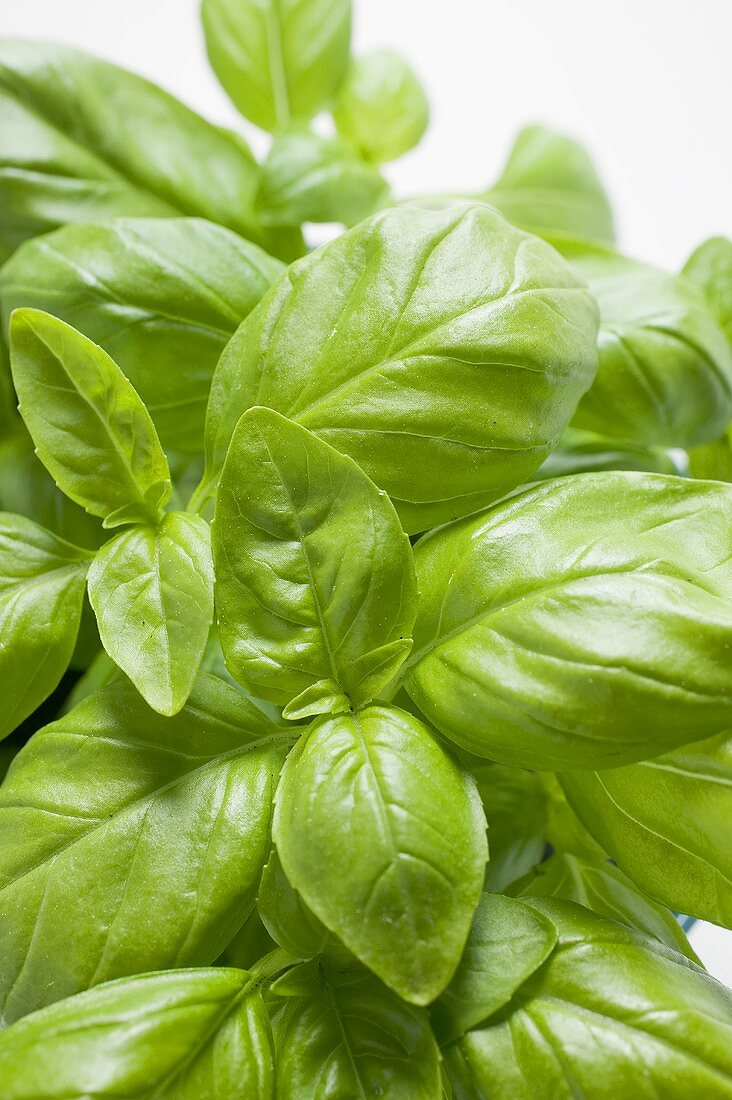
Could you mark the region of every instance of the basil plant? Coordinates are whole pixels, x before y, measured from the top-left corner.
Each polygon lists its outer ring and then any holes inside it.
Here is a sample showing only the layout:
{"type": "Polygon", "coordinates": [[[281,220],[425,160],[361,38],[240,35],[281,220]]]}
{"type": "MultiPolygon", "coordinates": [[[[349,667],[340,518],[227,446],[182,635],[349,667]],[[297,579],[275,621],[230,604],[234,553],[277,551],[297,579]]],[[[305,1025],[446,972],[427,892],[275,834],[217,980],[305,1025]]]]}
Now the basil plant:
{"type": "Polygon", "coordinates": [[[700,245],[680,273],[657,270],[616,248],[612,208],[589,154],[571,138],[534,125],[521,132],[498,180],[452,196],[394,196],[388,165],[421,140],[430,108],[410,64],[392,52],[351,53],[351,0],[202,0],[202,22],[210,64],[247,126],[270,135],[261,164],[242,135],[216,126],[143,78],[63,45],[0,41],[0,940],[0,1096],[5,1100],[553,1100],[732,1099],[732,994],[707,972],[686,937],[681,914],[732,929],[732,242],[718,236],[700,245]],[[343,227],[313,249],[316,222],[343,227]]]}

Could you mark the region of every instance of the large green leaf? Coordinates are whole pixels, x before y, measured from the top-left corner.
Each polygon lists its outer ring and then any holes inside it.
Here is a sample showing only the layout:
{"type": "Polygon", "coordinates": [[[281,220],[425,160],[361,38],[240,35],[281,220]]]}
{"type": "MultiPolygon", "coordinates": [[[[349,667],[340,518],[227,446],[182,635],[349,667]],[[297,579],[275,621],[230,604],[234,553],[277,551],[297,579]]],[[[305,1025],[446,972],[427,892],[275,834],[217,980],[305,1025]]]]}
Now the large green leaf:
{"type": "Polygon", "coordinates": [[[366,965],[403,998],[415,1004],[427,1004],[445,987],[458,963],[480,893],[487,854],[484,817],[474,784],[441,749],[426,726],[404,711],[374,706],[361,712],[318,720],[289,756],[277,793],[273,836],[287,877],[319,919],[366,965]]]}
{"type": "Polygon", "coordinates": [[[72,657],[78,633],[90,554],[58,538],[23,516],[0,513],[0,681],[2,688],[0,703],[0,737],[6,736],[46,698],[58,684],[72,657]]]}
{"type": "Polygon", "coordinates": [[[416,531],[477,509],[528,478],[555,445],[596,370],[596,304],[549,245],[514,229],[491,208],[475,204],[440,212],[396,208],[375,216],[291,267],[239,329],[220,360],[213,382],[206,424],[206,474],[197,498],[199,507],[215,487],[237,419],[249,405],[268,405],[296,420],[356,460],[373,480],[390,494],[408,531],[416,531]]]}
{"type": "Polygon", "coordinates": [[[25,240],[69,222],[97,222],[120,216],[200,216],[220,223],[253,240],[261,237],[253,207],[258,168],[248,147],[241,138],[206,121],[165,92],[139,76],[77,50],[58,44],[4,39],[0,43],[0,257],[9,255],[25,240]]]}
{"type": "Polygon", "coordinates": [[[275,131],[298,119],[308,119],[320,111],[338,88],[348,63],[351,23],[351,0],[203,0],[202,14],[209,59],[226,92],[244,116],[265,130],[275,131]]]}
{"type": "Polygon", "coordinates": [[[698,963],[698,959],[680,925],[669,909],[655,902],[640,891],[628,877],[613,864],[602,857],[590,858],[566,852],[555,852],[550,858],[529,874],[511,885],[509,893],[518,897],[555,897],[577,902],[599,914],[613,919],[652,936],[698,963]]]}
{"type": "Polygon", "coordinates": [[[165,515],[159,527],[137,526],[120,532],[98,552],[89,570],[89,599],[96,615],[102,644],[118,666],[126,673],[152,708],[165,716],[177,713],[187,700],[202,661],[213,616],[213,572],[208,524],[198,516],[178,512],[165,515]]]}
{"type": "Polygon", "coordinates": [[[151,974],[110,982],[30,1015],[0,1035],[0,1078],[3,1100],[55,1100],[88,1097],[117,1100],[121,1097],[178,1100],[273,1100],[273,1058],[269,1025],[262,998],[249,974],[241,970],[200,969],[151,974]]]}
{"type": "Polygon", "coordinates": [[[725,237],[715,237],[706,241],[696,249],[683,268],[683,274],[700,288],[720,324],[732,343],[732,240],[725,237]]]}
{"type": "Polygon", "coordinates": [[[496,894],[484,893],[480,900],[464,955],[450,984],[431,1009],[432,1021],[441,1044],[458,1038],[480,1024],[509,1002],[517,990],[549,957],[557,941],[557,931],[552,921],[528,907],[496,894]]]}
{"type": "Polygon", "coordinates": [[[485,200],[498,209],[511,221],[525,229],[543,235],[559,232],[610,242],[614,239],[613,217],[608,199],[593,162],[584,147],[572,138],[541,126],[529,126],[520,131],[499,180],[484,195],[485,200]]]}
{"type": "Polygon", "coordinates": [[[523,903],[556,925],[559,943],[548,960],[522,985],[505,1008],[442,1051],[455,1100],[567,1100],[623,1097],[674,1100],[702,1097],[706,1100],[728,1100],[732,1092],[732,994],[693,963],[653,940],[567,901],[532,899],[523,903]]]}
{"type": "Polygon", "coordinates": [[[669,274],[599,246],[569,241],[555,242],[590,287],[600,306],[599,371],[591,390],[581,399],[573,424],[603,435],[652,446],[685,447],[717,438],[732,417],[732,347],[702,294],[689,279],[669,274]]]}
{"type": "Polygon", "coordinates": [[[369,702],[396,672],[409,650],[417,600],[411,549],[391,502],[352,461],[300,426],[265,408],[248,410],[237,426],[221,479],[213,535],[217,582],[216,597],[222,647],[231,673],[258,696],[283,705],[287,717],[342,711],[369,702]]]}
{"type": "Polygon", "coordinates": [[[421,601],[405,685],[427,720],[468,751],[509,764],[551,770],[612,767],[633,762],[718,733],[732,724],[732,486],[653,474],[609,472],[553,480],[518,495],[482,514],[432,534],[418,544],[415,555],[421,601]]]}
{"type": "Polygon", "coordinates": [[[65,323],[45,313],[31,309],[19,309],[13,314],[10,327],[11,363],[22,416],[33,439],[39,457],[64,493],[92,514],[102,517],[107,528],[131,522],[156,522],[171,492],[169,467],[151,419],[141,399],[114,361],[99,347],[65,323]]]}
{"type": "Polygon", "coordinates": [[[429,104],[424,90],[416,74],[402,57],[388,50],[375,50],[353,60],[339,91],[333,114],[337,129],[344,139],[354,146],[366,160],[376,162],[390,161],[401,156],[419,143],[427,127],[429,119],[429,104]]]}
{"type": "Polygon", "coordinates": [[[386,199],[389,193],[388,185],[376,168],[363,161],[349,145],[337,138],[297,130],[276,136],[263,166],[257,201],[263,223],[272,226],[298,226],[305,222],[338,222],[351,226],[374,212],[386,199]]]}
{"type": "Polygon", "coordinates": [[[588,829],[624,871],[641,888],[670,907],[732,928],[732,738],[726,733],[713,739],[633,766],[594,773],[567,773],[560,777],[569,801],[588,829]]]}
{"type": "Polygon", "coordinates": [[[126,219],[107,225],[72,225],[24,244],[0,272],[3,321],[6,332],[10,314],[16,307],[29,306],[50,312],[78,329],[112,356],[141,395],[166,447],[194,454],[201,450],[205,410],[213,369],[228,339],[282,270],[282,265],[256,246],[216,224],[193,218],[126,219]]]}
{"type": "Polygon", "coordinates": [[[109,979],[156,968],[204,965],[214,960],[249,915],[269,846],[273,794],[283,753],[284,735],[235,690],[210,677],[202,675],[185,709],[174,718],[163,718],[150,711],[130,683],[117,680],[53,724],[36,733],[16,759],[0,791],[0,925],[3,929],[3,949],[0,955],[0,1016],[7,1024],[33,1010],[109,979]]]}
{"type": "Polygon", "coordinates": [[[425,1011],[399,999],[370,974],[359,969],[345,972],[322,966],[312,970],[312,983],[301,995],[291,997],[275,1022],[275,1044],[277,1052],[277,1095],[280,1100],[352,1100],[356,1098],[379,1097],[385,1100],[438,1100],[441,1096],[439,1054],[425,1011]]]}

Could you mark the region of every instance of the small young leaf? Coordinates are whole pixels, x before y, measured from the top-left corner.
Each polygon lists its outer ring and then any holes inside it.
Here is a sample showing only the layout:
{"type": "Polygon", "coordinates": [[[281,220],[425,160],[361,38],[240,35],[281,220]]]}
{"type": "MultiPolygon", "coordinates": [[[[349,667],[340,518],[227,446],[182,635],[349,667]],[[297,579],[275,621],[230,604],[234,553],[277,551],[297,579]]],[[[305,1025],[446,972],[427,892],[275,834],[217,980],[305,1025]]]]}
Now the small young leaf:
{"type": "Polygon", "coordinates": [[[428,721],[466,750],[506,764],[550,771],[618,767],[716,734],[732,725],[732,486],[645,473],[609,472],[554,479],[510,498],[485,513],[439,530],[419,541],[414,553],[421,599],[414,635],[414,650],[406,664],[408,691],[428,721]]]}
{"type": "Polygon", "coordinates": [[[312,972],[311,979],[301,995],[288,998],[282,1015],[275,1023],[275,1042],[277,1053],[277,1095],[280,1100],[321,1100],[326,1096],[335,1100],[350,1100],[357,1097],[382,1097],[386,1100],[436,1100],[440,1095],[439,1053],[424,1011],[399,999],[371,975],[360,969],[341,971],[325,966],[312,972]]]}
{"type": "Polygon", "coordinates": [[[551,921],[520,902],[495,894],[483,893],[477,910],[465,951],[453,979],[429,1012],[440,1044],[452,1041],[477,1026],[509,1002],[516,991],[549,957],[557,941],[557,931],[551,921]]]}
{"type": "Polygon", "coordinates": [[[685,264],[682,273],[699,287],[718,321],[732,344],[732,240],[725,237],[715,237],[706,241],[696,250],[685,264]]]}
{"type": "Polygon", "coordinates": [[[152,713],[131,684],[121,679],[82,702],[74,711],[36,733],[18,756],[0,791],[0,922],[4,945],[0,955],[0,1020],[6,1024],[40,1007],[110,979],[153,969],[210,964],[220,953],[252,910],[262,868],[269,852],[273,795],[284,751],[282,731],[234,689],[208,676],[201,676],[184,711],[170,719],[152,713]]]}
{"type": "Polygon", "coordinates": [[[21,413],[33,439],[39,457],[64,493],[91,513],[104,518],[104,526],[110,528],[127,523],[156,521],[171,492],[170,471],[151,419],[140,398],[113,360],[99,347],[60,320],[37,310],[19,309],[12,315],[10,327],[11,361],[21,413]]]}
{"type": "Polygon", "coordinates": [[[541,861],[546,843],[546,799],[539,775],[528,770],[496,764],[477,758],[464,761],[475,780],[483,805],[488,825],[490,861],[486,870],[486,889],[491,892],[502,892],[508,884],[523,876],[541,861]]]}
{"type": "Polygon", "coordinates": [[[263,922],[274,941],[296,959],[308,960],[323,953],[332,937],[328,930],[308,908],[285,875],[277,851],[273,848],[263,872],[257,900],[258,909],[263,922]]]}
{"type": "Polygon", "coordinates": [[[240,418],[222,475],[213,530],[213,544],[216,567],[216,597],[222,647],[231,673],[256,695],[286,706],[286,717],[294,718],[349,709],[369,702],[394,675],[410,649],[410,631],[416,614],[416,593],[411,549],[391,502],[352,461],[303,428],[269,409],[253,408],[240,418]]]}
{"type": "Polygon", "coordinates": [[[507,219],[522,228],[541,235],[562,233],[611,242],[614,238],[613,216],[607,196],[592,160],[583,146],[570,137],[540,126],[531,126],[523,129],[517,137],[502,174],[496,184],[485,193],[484,199],[502,212],[507,219]]]}
{"type": "Polygon", "coordinates": [[[90,554],[58,538],[23,516],[0,513],[0,681],[2,688],[0,703],[0,737],[6,736],[46,698],[58,684],[72,656],[78,633],[90,554]]]}
{"type": "Polygon", "coordinates": [[[98,552],[89,570],[89,598],[95,613],[103,646],[119,667],[127,674],[150,706],[163,715],[176,714],[186,702],[201,663],[213,617],[213,572],[208,524],[199,517],[184,513],[169,513],[157,528],[141,526],[120,532],[98,552]]]}
{"type": "Polygon", "coordinates": [[[353,60],[339,91],[333,114],[338,132],[367,160],[379,163],[397,159],[419,143],[429,123],[429,104],[423,87],[415,73],[403,58],[389,50],[375,50],[353,60]]]}
{"type": "Polygon", "coordinates": [[[261,996],[248,972],[222,968],[163,972],[109,982],[28,1016],[0,1035],[0,1077],[3,1100],[57,1100],[61,1097],[94,1097],[100,1100],[117,1100],[121,1097],[163,1097],[174,1100],[273,1100],[273,1059],[269,1024],[261,996]]]}
{"type": "Polygon", "coordinates": [[[732,928],[732,815],[730,811],[730,789],[732,785],[732,738],[727,732],[711,740],[628,767],[592,772],[571,772],[559,777],[570,803],[586,827],[622,870],[643,890],[668,906],[697,917],[732,928]]]}
{"type": "Polygon", "coordinates": [[[515,1100],[586,1097],[655,1097],[672,1100],[702,1097],[706,1100],[728,1100],[732,1078],[732,996],[724,987],[683,956],[644,936],[573,903],[556,899],[525,899],[525,904],[556,926],[559,941],[548,960],[520,987],[506,1008],[443,1049],[445,1064],[456,1100],[493,1097],[515,1100]]]}
{"type": "Polygon", "coordinates": [[[223,87],[241,113],[252,122],[270,132],[283,128],[293,120],[307,120],[320,111],[338,88],[347,67],[351,25],[351,0],[203,0],[202,15],[209,60],[223,87]]]}
{"type": "Polygon", "coordinates": [[[557,442],[596,371],[596,304],[566,263],[547,244],[510,226],[497,212],[482,204],[437,212],[402,207],[377,214],[292,266],[240,327],[221,357],[213,381],[206,422],[206,472],[196,500],[200,507],[214,490],[238,419],[248,406],[267,405],[300,423],[355,460],[393,500],[406,530],[412,533],[477,510],[526,480],[557,442]]]}
{"type": "Polygon", "coordinates": [[[373,213],[388,197],[389,187],[376,168],[366,163],[345,142],[304,131],[282,133],[275,138],[263,167],[257,203],[263,224],[274,226],[298,226],[305,222],[338,222],[351,226],[373,213]]]}
{"type": "Polygon", "coordinates": [[[318,720],[289,756],[277,792],[274,831],[275,843],[287,877],[319,919],[366,965],[405,1000],[426,1005],[445,987],[458,963],[482,887],[487,852],[484,817],[474,784],[439,747],[429,729],[411,715],[393,708],[370,707],[359,713],[318,720]]]}
{"type": "Polygon", "coordinates": [[[6,332],[12,310],[24,306],[45,310],[78,329],[111,355],[145,402],[166,448],[194,454],[201,450],[205,410],[213,369],[228,339],[282,271],[282,265],[253,244],[218,225],[195,218],[127,218],[105,225],[70,225],[24,244],[0,272],[3,324],[6,332]]]}

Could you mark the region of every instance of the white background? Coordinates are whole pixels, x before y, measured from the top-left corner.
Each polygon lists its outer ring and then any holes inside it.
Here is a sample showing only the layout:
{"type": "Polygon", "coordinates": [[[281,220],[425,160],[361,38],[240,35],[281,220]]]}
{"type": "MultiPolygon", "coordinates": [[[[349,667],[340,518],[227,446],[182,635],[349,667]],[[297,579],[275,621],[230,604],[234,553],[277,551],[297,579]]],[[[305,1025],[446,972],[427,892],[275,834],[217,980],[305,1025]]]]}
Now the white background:
{"type": "MultiPolygon", "coordinates": [[[[421,0],[356,0],[355,49],[387,45],[404,53],[424,79],[433,107],[432,127],[422,146],[388,170],[399,193],[478,189],[496,178],[516,130],[527,122],[543,122],[572,133],[590,147],[615,204],[621,243],[629,253],[670,268],[679,267],[696,244],[711,234],[732,234],[732,0],[421,0]]],[[[198,0],[0,0],[0,34],[51,38],[75,44],[150,76],[215,121],[236,126],[239,118],[208,70],[197,16],[198,0]]],[[[698,926],[690,937],[706,964],[732,986],[732,935],[709,926],[698,926]]],[[[262,137],[241,123],[258,150],[262,137]]]]}

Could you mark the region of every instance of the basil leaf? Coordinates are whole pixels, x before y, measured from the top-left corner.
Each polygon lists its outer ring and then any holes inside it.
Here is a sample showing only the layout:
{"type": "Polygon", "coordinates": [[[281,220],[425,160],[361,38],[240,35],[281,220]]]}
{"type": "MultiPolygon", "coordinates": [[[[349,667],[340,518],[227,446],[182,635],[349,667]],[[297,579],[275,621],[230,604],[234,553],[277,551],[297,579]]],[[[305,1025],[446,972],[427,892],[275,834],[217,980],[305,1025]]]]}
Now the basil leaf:
{"type": "Polygon", "coordinates": [[[509,891],[515,897],[555,897],[577,902],[599,914],[613,919],[654,937],[663,943],[701,965],[680,925],[668,908],[660,905],[639,891],[628,877],[608,860],[601,857],[589,858],[566,852],[555,852],[551,857],[522,879],[512,884],[509,891]]]}
{"type": "Polygon", "coordinates": [[[183,513],[166,514],[159,528],[139,526],[120,532],[98,552],[89,570],[89,598],[96,616],[102,644],[118,666],[128,675],[150,706],[163,715],[175,715],[187,701],[202,660],[213,615],[213,572],[208,524],[199,517],[183,513]]]}
{"type": "Polygon", "coordinates": [[[571,474],[609,470],[635,470],[671,474],[682,473],[669,453],[661,448],[646,447],[630,442],[614,439],[569,427],[564,434],[556,450],[548,457],[534,476],[534,480],[563,476],[571,474]]]}
{"type": "Polygon", "coordinates": [[[23,516],[0,513],[0,681],[3,687],[0,703],[0,737],[4,737],[22,722],[57,686],[71,659],[78,633],[89,559],[89,553],[60,539],[23,516]]]}
{"type": "Polygon", "coordinates": [[[444,754],[426,726],[402,710],[373,706],[359,713],[320,719],[301,740],[286,762],[275,801],[274,838],[286,876],[319,919],[366,965],[405,1000],[426,1005],[445,987],[458,963],[481,890],[487,853],[483,813],[472,781],[444,754]]]}
{"type": "Polygon", "coordinates": [[[345,142],[311,133],[294,131],[276,136],[263,167],[257,200],[259,213],[263,223],[270,226],[287,226],[300,225],[304,222],[338,222],[351,226],[374,212],[388,198],[389,186],[378,171],[363,161],[345,142]]]}
{"type": "Polygon", "coordinates": [[[484,893],[477,909],[465,952],[450,984],[431,1008],[430,1013],[436,1033],[441,1043],[446,1043],[461,1036],[480,1024],[509,1002],[516,991],[549,957],[557,941],[557,931],[551,920],[527,906],[500,895],[484,893]]]}
{"type": "Polygon", "coordinates": [[[727,734],[633,766],[594,773],[568,773],[559,777],[570,803],[585,825],[623,870],[640,888],[672,908],[732,928],[732,816],[729,807],[732,778],[732,738],[727,734]]]}
{"type": "Polygon", "coordinates": [[[715,439],[732,419],[732,348],[700,292],[690,281],[627,258],[601,246],[557,241],[557,245],[587,282],[600,307],[599,370],[592,388],[581,400],[572,424],[582,429],[651,446],[684,447],[715,439]]]}
{"type": "Polygon", "coordinates": [[[568,136],[540,126],[523,128],[518,135],[499,180],[484,195],[485,200],[502,212],[508,220],[529,231],[543,235],[559,232],[610,242],[614,239],[613,215],[607,196],[592,160],[582,145],[568,136]]]}
{"type": "Polygon", "coordinates": [[[332,935],[304,903],[285,875],[277,851],[273,848],[263,871],[257,901],[258,910],[265,927],[274,941],[296,959],[307,960],[323,953],[332,935]]]}
{"type": "Polygon", "coordinates": [[[683,274],[699,287],[728,338],[732,343],[732,240],[725,237],[715,237],[704,242],[692,255],[683,267],[683,274]]]}
{"type": "Polygon", "coordinates": [[[486,870],[485,886],[491,892],[501,892],[510,883],[524,875],[541,861],[545,847],[546,817],[546,799],[540,777],[535,773],[522,769],[493,764],[477,757],[465,762],[476,782],[487,820],[490,851],[490,861],[486,870]]]}
{"type": "Polygon", "coordinates": [[[0,432],[2,437],[6,437],[14,432],[20,422],[17,411],[17,401],[14,389],[7,350],[2,341],[0,341],[0,432]]]}
{"type": "Polygon", "coordinates": [[[248,238],[260,241],[261,233],[253,208],[258,166],[243,139],[209,123],[146,79],[75,49],[57,44],[7,40],[0,44],[0,255],[9,255],[23,241],[69,222],[101,222],[117,216],[199,216],[222,224],[248,238]]]}
{"type": "Polygon", "coordinates": [[[351,31],[351,0],[202,0],[202,15],[209,60],[220,82],[240,112],[253,123],[270,132],[285,126],[292,120],[308,120],[320,111],[338,88],[347,66],[351,31]]]}
{"type": "Polygon", "coordinates": [[[594,861],[605,860],[607,854],[585,827],[570,806],[557,776],[550,773],[544,773],[539,777],[546,796],[546,813],[545,836],[549,845],[563,853],[569,853],[594,861]]]}
{"type": "Polygon", "coordinates": [[[248,410],[237,426],[221,479],[213,535],[217,583],[216,596],[222,647],[231,673],[258,696],[285,706],[284,716],[293,718],[348,709],[368,702],[390,681],[411,648],[410,632],[416,613],[416,592],[411,548],[392,505],[355,463],[300,426],[265,408],[248,410]]]}
{"type": "Polygon", "coordinates": [[[343,138],[356,148],[365,159],[379,163],[396,159],[417,145],[425,133],[429,120],[429,105],[424,89],[415,73],[403,58],[389,50],[375,50],[353,60],[339,90],[333,114],[337,129],[343,138]]]}
{"type": "Polygon", "coordinates": [[[727,1100],[732,1084],[732,995],[684,957],[650,939],[567,901],[532,899],[526,903],[557,926],[558,944],[550,958],[517,992],[507,1008],[442,1052],[456,1100],[472,1100],[486,1096],[507,1100],[548,1100],[601,1095],[662,1097],[666,1100],[686,1100],[690,1096],[727,1100]]]}
{"type": "Polygon", "coordinates": [[[252,966],[277,947],[276,943],[272,940],[260,918],[258,911],[254,908],[242,927],[216,961],[216,965],[236,967],[246,969],[252,966]]]}
{"type": "Polygon", "coordinates": [[[89,512],[104,518],[104,526],[110,528],[130,522],[156,522],[171,492],[169,468],[150,416],[138,395],[112,359],[103,350],[62,321],[40,311],[22,308],[14,313],[10,325],[11,362],[22,415],[31,435],[38,455],[63,492],[89,512]]]}
{"type": "Polygon", "coordinates": [[[467,750],[508,764],[552,770],[610,767],[629,763],[720,732],[732,723],[732,684],[728,670],[732,643],[732,488],[716,483],[640,473],[611,472],[560,478],[518,495],[484,513],[420,540],[414,554],[421,597],[413,654],[407,662],[407,689],[430,723],[467,750]]]}
{"type": "Polygon", "coordinates": [[[37,1008],[109,979],[156,968],[204,965],[215,959],[249,914],[269,847],[273,793],[282,757],[281,732],[236,691],[210,677],[201,676],[185,709],[174,718],[162,718],[150,711],[130,683],[117,680],[53,724],[35,734],[19,755],[0,792],[0,923],[5,931],[0,964],[0,1018],[8,1023],[37,1008]]]}
{"type": "Polygon", "coordinates": [[[17,428],[0,441],[0,504],[2,510],[26,516],[61,538],[80,547],[96,549],[106,537],[99,519],[91,515],[61,492],[46,469],[36,456],[33,443],[20,417],[17,417],[17,428]]]}
{"type": "Polygon", "coordinates": [[[62,1096],[103,1098],[165,1096],[173,1100],[191,1100],[205,1096],[208,1100],[243,1100],[248,1097],[273,1100],[272,1039],[264,1006],[250,975],[241,970],[203,969],[157,973],[110,982],[30,1015],[0,1035],[0,1071],[4,1100],[57,1100],[62,1096]]]}
{"type": "Polygon", "coordinates": [[[394,501],[406,529],[413,532],[479,508],[526,479],[556,443],[595,370],[595,304],[550,246],[511,228],[497,213],[480,204],[437,213],[407,208],[384,211],[293,265],[236,333],[221,358],[214,377],[206,424],[206,474],[197,498],[199,507],[215,486],[238,416],[250,405],[269,405],[304,425],[353,458],[394,501]]]}
{"type": "Polygon", "coordinates": [[[703,479],[714,479],[727,482],[732,482],[732,426],[720,439],[712,443],[693,448],[689,451],[689,467],[691,476],[703,479]]]}
{"type": "Polygon", "coordinates": [[[218,225],[193,218],[147,219],[121,219],[110,225],[72,225],[24,244],[0,272],[0,290],[5,327],[12,310],[25,305],[48,311],[78,329],[112,356],[143,398],[166,447],[194,454],[201,450],[205,408],[214,367],[227,341],[282,270],[282,265],[255,246],[218,225]]]}
{"type": "Polygon", "coordinates": [[[354,1097],[382,1097],[386,1100],[434,1100],[441,1095],[439,1053],[424,1010],[403,1002],[370,975],[360,970],[343,972],[321,967],[317,974],[319,981],[304,995],[288,999],[282,1017],[275,1025],[275,1044],[277,1052],[277,1095],[280,1100],[348,1100],[354,1097]]]}

